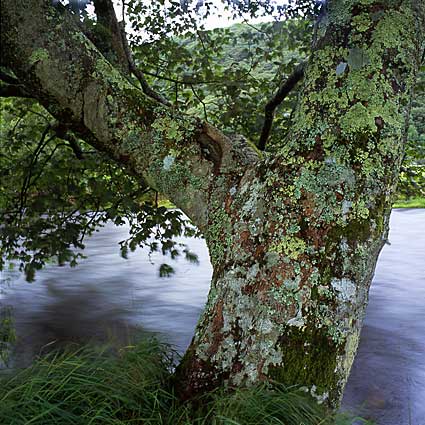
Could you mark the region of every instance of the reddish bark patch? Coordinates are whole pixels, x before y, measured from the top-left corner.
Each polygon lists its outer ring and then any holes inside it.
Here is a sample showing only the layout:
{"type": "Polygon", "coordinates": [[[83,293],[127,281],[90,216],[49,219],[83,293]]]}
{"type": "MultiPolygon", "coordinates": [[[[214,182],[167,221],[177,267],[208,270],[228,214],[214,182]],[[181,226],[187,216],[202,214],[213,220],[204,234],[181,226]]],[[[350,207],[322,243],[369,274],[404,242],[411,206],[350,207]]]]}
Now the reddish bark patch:
{"type": "Polygon", "coordinates": [[[130,156],[128,155],[122,154],[124,155],[120,155],[119,160],[120,162],[124,164],[128,163],[128,162],[130,158],[130,156]]]}
{"type": "Polygon", "coordinates": [[[260,381],[265,381],[267,380],[267,376],[262,372],[265,361],[264,359],[261,359],[258,364],[257,366],[257,370],[258,376],[260,381]]]}
{"type": "Polygon", "coordinates": [[[263,245],[257,245],[254,254],[254,258],[258,261],[259,261],[263,260],[264,256],[264,254],[265,250],[263,245]]]}
{"type": "Polygon", "coordinates": [[[382,117],[378,116],[379,117],[375,117],[375,124],[380,131],[384,126],[384,119],[383,121],[382,117]]]}
{"type": "Polygon", "coordinates": [[[223,335],[221,331],[224,323],[223,312],[223,305],[224,303],[222,299],[216,304],[214,313],[213,314],[214,317],[212,321],[212,327],[211,325],[213,337],[212,343],[207,351],[209,356],[213,356],[217,351],[223,339],[223,335]]]}
{"type": "Polygon", "coordinates": [[[243,365],[240,361],[236,361],[232,366],[232,373],[234,374],[238,373],[243,369],[243,365]]]}
{"type": "MultiPolygon", "coordinates": [[[[183,401],[191,400],[195,403],[197,402],[196,398],[201,395],[218,387],[222,381],[221,377],[210,363],[195,357],[189,360],[184,366],[179,366],[176,371],[176,384],[175,386],[178,397],[183,401]]],[[[197,356],[192,350],[189,355],[197,356]]]]}
{"type": "Polygon", "coordinates": [[[324,246],[324,238],[327,234],[327,230],[322,228],[318,228],[313,226],[309,226],[303,232],[304,236],[308,241],[310,245],[313,245],[315,249],[319,249],[323,244],[324,246]]]}
{"type": "Polygon", "coordinates": [[[299,286],[301,288],[306,284],[311,275],[313,271],[312,268],[308,268],[306,267],[301,269],[301,280],[299,286]]]}
{"type": "Polygon", "coordinates": [[[311,193],[307,192],[304,193],[304,198],[301,203],[305,212],[306,216],[312,216],[315,208],[315,195],[311,193]]]}
{"type": "Polygon", "coordinates": [[[224,208],[226,212],[226,213],[231,214],[232,210],[231,211],[231,206],[233,201],[231,195],[229,194],[226,196],[224,208]]]}
{"type": "Polygon", "coordinates": [[[323,160],[325,153],[321,142],[321,138],[318,134],[315,139],[316,143],[312,151],[309,152],[306,157],[307,160],[310,161],[314,160],[321,161],[323,160]]]}
{"type": "Polygon", "coordinates": [[[243,230],[245,231],[242,231],[240,235],[240,239],[242,243],[242,244],[246,244],[247,240],[248,242],[250,237],[250,232],[247,230],[243,230]]]}

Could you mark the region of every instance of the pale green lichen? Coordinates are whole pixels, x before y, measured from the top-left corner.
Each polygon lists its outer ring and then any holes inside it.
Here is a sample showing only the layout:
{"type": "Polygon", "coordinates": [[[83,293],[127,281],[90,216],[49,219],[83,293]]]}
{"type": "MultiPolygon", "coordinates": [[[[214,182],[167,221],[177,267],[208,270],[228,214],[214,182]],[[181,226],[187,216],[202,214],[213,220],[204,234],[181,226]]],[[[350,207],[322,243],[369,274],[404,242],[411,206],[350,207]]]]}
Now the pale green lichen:
{"type": "Polygon", "coordinates": [[[232,240],[232,227],[230,218],[223,208],[219,207],[211,213],[211,223],[208,227],[205,235],[209,249],[212,265],[222,263],[231,246],[232,240]]]}
{"type": "Polygon", "coordinates": [[[278,242],[270,246],[269,251],[274,252],[281,253],[287,257],[293,260],[297,260],[299,256],[303,254],[306,250],[306,244],[304,240],[295,236],[285,236],[278,242]]]}
{"type": "Polygon", "coordinates": [[[31,66],[32,66],[39,62],[50,59],[49,58],[49,54],[47,50],[42,48],[41,48],[34,50],[31,54],[28,61],[30,65],[31,66]]]}
{"type": "Polygon", "coordinates": [[[370,28],[373,21],[368,13],[361,13],[361,14],[354,16],[351,21],[351,24],[356,30],[357,31],[361,33],[366,31],[370,28]]]}

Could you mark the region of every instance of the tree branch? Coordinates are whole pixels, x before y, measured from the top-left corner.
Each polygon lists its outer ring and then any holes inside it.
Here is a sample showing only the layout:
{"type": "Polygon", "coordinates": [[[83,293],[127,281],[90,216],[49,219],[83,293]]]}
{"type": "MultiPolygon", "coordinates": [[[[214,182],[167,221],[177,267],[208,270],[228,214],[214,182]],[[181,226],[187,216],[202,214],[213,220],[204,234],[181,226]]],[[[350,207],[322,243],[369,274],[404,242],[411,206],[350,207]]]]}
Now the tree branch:
{"type": "Polygon", "coordinates": [[[7,73],[0,70],[0,80],[1,80],[5,83],[14,85],[18,85],[20,84],[19,80],[15,77],[14,77],[7,73]]]}
{"type": "Polygon", "coordinates": [[[0,97],[19,97],[30,98],[31,96],[26,92],[24,87],[17,78],[1,70],[0,71],[0,97]]]}
{"type": "MultiPolygon", "coordinates": [[[[258,157],[250,147],[237,145],[209,124],[171,108],[165,107],[149,97],[129,82],[88,40],[74,22],[56,11],[47,0],[29,0],[25,3],[12,0],[3,0],[0,4],[2,29],[1,34],[1,51],[5,63],[21,81],[27,91],[33,95],[56,119],[68,128],[78,137],[124,166],[128,172],[148,182],[149,186],[161,192],[186,213],[201,230],[207,226],[210,193],[213,182],[212,175],[240,176],[242,171],[254,165],[258,157]]],[[[226,181],[230,188],[235,183],[227,176],[226,181]]]]}
{"type": "Polygon", "coordinates": [[[285,81],[271,100],[266,104],[265,109],[265,113],[264,122],[262,130],[258,144],[258,149],[264,151],[272,126],[273,122],[274,114],[276,107],[280,105],[283,101],[293,89],[296,85],[304,76],[305,63],[303,62],[296,67],[294,71],[285,81]]]}
{"type": "Polygon", "coordinates": [[[79,145],[78,138],[63,125],[58,123],[51,128],[55,133],[57,137],[68,142],[69,146],[72,150],[78,160],[84,160],[84,155],[82,150],[79,145]]]}
{"type": "MultiPolygon", "coordinates": [[[[133,74],[139,82],[144,93],[150,97],[167,106],[171,106],[171,103],[151,88],[144,76],[141,70],[136,67],[133,57],[129,47],[125,30],[125,20],[120,23],[118,22],[112,0],[94,0],[95,12],[98,20],[98,24],[107,29],[109,33],[109,40],[102,40],[109,45],[109,49],[116,54],[118,60],[113,62],[118,62],[119,66],[125,74],[133,74]]],[[[123,4],[123,11],[125,10],[123,4]]]]}

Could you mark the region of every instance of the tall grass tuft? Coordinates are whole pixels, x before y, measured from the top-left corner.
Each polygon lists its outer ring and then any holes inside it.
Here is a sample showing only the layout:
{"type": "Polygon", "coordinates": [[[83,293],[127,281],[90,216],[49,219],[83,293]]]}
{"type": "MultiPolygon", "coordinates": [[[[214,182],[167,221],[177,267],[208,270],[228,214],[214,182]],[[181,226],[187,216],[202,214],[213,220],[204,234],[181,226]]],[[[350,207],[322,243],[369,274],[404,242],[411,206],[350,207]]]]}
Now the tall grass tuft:
{"type": "Polygon", "coordinates": [[[185,425],[309,425],[352,424],[349,418],[328,416],[325,411],[300,390],[279,385],[259,387],[227,393],[221,390],[206,395],[192,404],[181,404],[173,393],[170,383],[173,364],[168,347],[151,338],[118,350],[107,346],[96,348],[91,346],[68,348],[59,352],[53,352],[35,361],[32,366],[19,372],[3,374],[0,378],[0,423],[4,425],[106,425],[110,424],[185,425]]]}
{"type": "Polygon", "coordinates": [[[147,340],[114,353],[106,346],[99,349],[90,346],[76,349],[69,348],[61,352],[53,352],[37,360],[34,365],[14,375],[2,377],[0,383],[0,424],[37,424],[41,425],[78,424],[129,424],[133,423],[162,424],[161,415],[170,405],[170,395],[163,388],[169,375],[168,369],[169,363],[164,347],[154,340],[147,340]]]}

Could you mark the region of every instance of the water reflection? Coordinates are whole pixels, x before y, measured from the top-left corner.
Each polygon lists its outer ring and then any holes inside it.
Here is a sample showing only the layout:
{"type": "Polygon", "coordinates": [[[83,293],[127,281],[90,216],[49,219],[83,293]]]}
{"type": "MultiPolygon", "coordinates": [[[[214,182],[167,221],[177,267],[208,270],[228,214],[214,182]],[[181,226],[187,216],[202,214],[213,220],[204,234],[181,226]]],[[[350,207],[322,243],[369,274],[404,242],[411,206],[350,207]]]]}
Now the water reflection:
{"type": "Polygon", "coordinates": [[[20,365],[27,364],[42,347],[52,341],[67,342],[96,340],[103,341],[112,337],[119,342],[125,343],[136,328],[157,333],[181,352],[188,346],[195,326],[206,298],[212,271],[204,241],[199,239],[184,240],[199,257],[200,265],[196,266],[182,259],[172,263],[177,273],[171,278],[158,278],[158,265],[165,261],[161,254],[153,254],[149,260],[145,252],[139,250],[129,255],[129,259],[125,260],[119,256],[118,242],[127,236],[126,228],[116,228],[111,223],[87,241],[86,253],[87,257],[77,268],[50,266],[38,273],[34,283],[27,283],[22,276],[16,276],[3,290],[2,304],[13,307],[18,342],[14,359],[20,365]]]}
{"type": "MultiPolygon", "coordinates": [[[[109,225],[87,242],[87,257],[77,268],[50,266],[38,274],[36,283],[26,283],[22,277],[15,277],[0,295],[0,303],[13,306],[18,340],[14,364],[28,364],[43,346],[53,341],[102,341],[113,337],[119,342],[125,343],[130,335],[142,326],[144,332],[156,332],[182,352],[190,342],[195,325],[205,301],[212,271],[204,241],[197,239],[187,241],[191,249],[199,255],[200,266],[192,265],[181,259],[175,264],[176,274],[171,278],[158,278],[158,265],[164,260],[159,254],[152,256],[153,265],[144,251],[136,251],[126,261],[118,255],[118,242],[126,237],[126,230],[109,225]]],[[[377,420],[377,425],[425,425],[425,278],[425,210],[394,210],[391,220],[390,246],[385,247],[379,260],[372,288],[359,350],[345,394],[344,406],[377,420]]]]}

